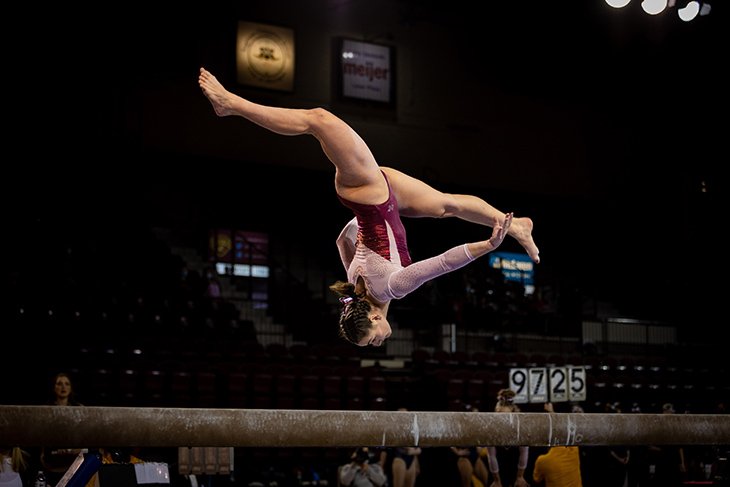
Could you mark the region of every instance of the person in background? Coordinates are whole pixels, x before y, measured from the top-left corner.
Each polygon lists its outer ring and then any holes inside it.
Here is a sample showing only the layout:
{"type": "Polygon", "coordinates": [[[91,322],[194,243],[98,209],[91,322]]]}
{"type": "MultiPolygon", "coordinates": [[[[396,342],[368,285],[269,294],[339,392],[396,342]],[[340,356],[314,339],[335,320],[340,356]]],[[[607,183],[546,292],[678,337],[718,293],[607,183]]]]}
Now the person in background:
{"type": "Polygon", "coordinates": [[[575,446],[552,446],[548,452],[537,457],[533,471],[533,480],[540,485],[544,483],[545,487],[582,487],[579,447],[575,446]]]}
{"type": "Polygon", "coordinates": [[[339,470],[339,478],[341,485],[349,487],[381,487],[387,484],[387,477],[382,468],[378,462],[370,463],[370,453],[368,447],[360,447],[351,455],[351,462],[342,466],[339,470]]]}
{"type": "MultiPolygon", "coordinates": [[[[625,487],[627,482],[628,470],[628,466],[631,456],[628,447],[620,445],[611,445],[606,447],[601,447],[599,451],[604,455],[602,462],[603,466],[601,476],[602,481],[601,483],[607,487],[625,487]]],[[[621,403],[615,402],[605,404],[605,412],[621,414],[623,412],[621,403]]]]}
{"type": "Polygon", "coordinates": [[[457,456],[457,467],[461,484],[462,487],[479,486],[487,485],[488,479],[488,471],[483,459],[487,457],[487,452],[485,447],[451,447],[451,451],[457,456]]]}
{"type": "MultiPolygon", "coordinates": [[[[493,481],[490,487],[529,487],[528,482],[524,478],[524,473],[527,466],[529,451],[529,446],[520,446],[516,447],[510,446],[508,447],[488,447],[489,470],[493,477],[493,481]],[[501,461],[501,467],[498,459],[498,454],[501,461]],[[512,465],[516,466],[514,471],[512,465]]],[[[495,412],[502,412],[507,413],[520,412],[519,408],[514,402],[515,392],[510,389],[500,389],[497,395],[497,402],[495,406],[495,412]]]]}
{"type": "MultiPolygon", "coordinates": [[[[80,449],[70,449],[58,448],[52,449],[46,448],[42,448],[41,453],[41,465],[45,473],[49,487],[54,486],[60,480],[79,454],[88,451],[80,449]]],[[[53,394],[50,404],[56,406],[64,407],[71,406],[84,406],[76,400],[72,380],[68,374],[63,372],[58,374],[54,377],[53,384],[53,394]]]]}
{"type": "MultiPolygon", "coordinates": [[[[483,446],[459,446],[450,448],[453,453],[457,456],[457,468],[459,475],[461,487],[482,487],[487,485],[489,474],[485,462],[488,456],[487,448],[483,446]]],[[[473,412],[479,412],[479,408],[467,406],[467,410],[473,412]]]]}
{"type": "Polygon", "coordinates": [[[205,295],[210,298],[215,300],[221,298],[222,294],[221,284],[217,276],[216,272],[214,268],[208,268],[205,273],[205,277],[206,287],[205,295]]]}
{"type": "Polygon", "coordinates": [[[0,447],[0,487],[23,487],[23,478],[28,468],[29,454],[18,447],[0,447]]]}
{"type": "MultiPolygon", "coordinates": [[[[533,470],[533,480],[538,484],[548,487],[582,487],[581,465],[579,448],[576,446],[554,446],[549,448],[548,452],[537,456],[533,470]]],[[[545,411],[549,413],[554,413],[553,403],[547,402],[544,406],[545,411]]],[[[572,413],[581,413],[583,408],[573,405],[572,413]]]]}
{"type": "Polygon", "coordinates": [[[60,406],[84,406],[76,400],[75,393],[70,376],[66,373],[61,372],[54,377],[53,384],[53,395],[50,404],[60,406]]]}
{"type": "MultiPolygon", "coordinates": [[[[420,473],[420,465],[419,458],[421,451],[421,447],[396,447],[388,450],[392,456],[391,468],[393,484],[393,487],[414,487],[416,483],[416,479],[420,473]]],[[[399,408],[399,411],[407,411],[407,408],[399,408]]]]}
{"type": "Polygon", "coordinates": [[[415,487],[417,477],[420,473],[419,455],[421,454],[421,447],[396,447],[391,450],[393,456],[391,468],[393,483],[393,487],[415,487]]]}
{"type": "MultiPolygon", "coordinates": [[[[682,485],[686,471],[686,467],[683,448],[681,446],[671,445],[654,446],[648,448],[650,471],[653,464],[654,468],[654,474],[649,484],[656,487],[677,487],[682,485]]],[[[667,403],[662,406],[662,414],[675,414],[675,410],[672,403],[667,403]]]]}

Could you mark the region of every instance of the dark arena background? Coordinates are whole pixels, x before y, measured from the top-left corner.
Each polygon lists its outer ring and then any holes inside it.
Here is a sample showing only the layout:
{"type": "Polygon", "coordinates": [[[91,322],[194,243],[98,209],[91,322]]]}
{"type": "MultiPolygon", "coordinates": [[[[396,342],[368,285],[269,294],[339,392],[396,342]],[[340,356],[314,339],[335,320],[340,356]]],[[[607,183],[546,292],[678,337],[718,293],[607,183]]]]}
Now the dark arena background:
{"type": "MultiPolygon", "coordinates": [[[[5,370],[0,406],[51,405],[57,373],[68,373],[76,399],[86,407],[422,412],[494,411],[498,390],[519,388],[522,412],[541,412],[551,398],[556,412],[726,415],[730,379],[725,327],[728,324],[724,198],[728,182],[722,169],[727,138],[727,2],[702,3],[701,16],[684,23],[676,13],[685,1],[650,16],[636,0],[614,9],[603,0],[485,4],[408,0],[217,1],[194,4],[132,1],[88,5],[24,5],[6,46],[1,339],[5,370]],[[200,67],[210,70],[229,91],[262,104],[289,108],[325,107],[348,122],[365,139],[379,164],[405,171],[445,192],[476,194],[501,210],[534,219],[534,238],[540,249],[541,263],[506,275],[488,257],[429,282],[389,308],[393,334],[382,347],[355,347],[337,336],[340,304],[327,286],[346,277],[334,242],[352,212],[340,204],[334,191],[332,166],[313,137],[280,137],[239,117],[218,118],[197,85],[200,67]],[[353,45],[390,56],[380,72],[368,64],[363,85],[352,94],[356,66],[343,66],[344,47],[353,45]],[[541,374],[579,378],[564,395],[546,381],[545,390],[527,386],[541,374]]],[[[165,441],[115,448],[115,464],[126,464],[129,452],[146,461],[168,464],[172,485],[338,485],[338,467],[350,462],[351,447],[235,447],[232,469],[210,468],[178,448],[156,447],[165,441]]],[[[456,219],[403,219],[413,260],[422,260],[461,243],[486,239],[492,230],[456,219]]],[[[683,448],[685,471],[677,473],[676,482],[727,485],[727,437],[683,448]]],[[[416,486],[461,486],[456,455],[447,447],[423,447],[416,486]]],[[[627,485],[658,485],[659,447],[633,445],[627,485]]],[[[581,447],[583,486],[603,485],[610,445],[581,447]]],[[[30,454],[25,486],[44,465],[40,455],[52,445],[19,445],[30,454]]],[[[522,263],[523,249],[511,237],[497,250],[522,263]]],[[[531,447],[525,478],[533,485],[532,467],[547,445],[531,447]]],[[[392,455],[385,455],[390,486],[392,455]]],[[[100,484],[136,485],[100,478],[100,484]]]]}

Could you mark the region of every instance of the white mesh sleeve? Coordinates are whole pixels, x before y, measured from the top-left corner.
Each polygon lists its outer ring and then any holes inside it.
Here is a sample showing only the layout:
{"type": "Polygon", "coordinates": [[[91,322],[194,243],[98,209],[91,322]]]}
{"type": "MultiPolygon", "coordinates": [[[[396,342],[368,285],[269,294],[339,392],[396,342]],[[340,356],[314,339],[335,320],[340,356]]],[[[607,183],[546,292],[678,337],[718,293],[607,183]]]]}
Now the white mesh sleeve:
{"type": "Polygon", "coordinates": [[[394,273],[389,277],[388,286],[388,291],[392,297],[396,299],[401,298],[413,291],[429,280],[460,268],[472,261],[474,258],[469,251],[467,245],[465,244],[453,248],[441,254],[412,264],[394,273]]]}
{"type": "Polygon", "coordinates": [[[336,242],[343,265],[347,272],[354,257],[357,238],[358,228],[357,219],[354,218],[348,222],[339,235],[336,242]]]}

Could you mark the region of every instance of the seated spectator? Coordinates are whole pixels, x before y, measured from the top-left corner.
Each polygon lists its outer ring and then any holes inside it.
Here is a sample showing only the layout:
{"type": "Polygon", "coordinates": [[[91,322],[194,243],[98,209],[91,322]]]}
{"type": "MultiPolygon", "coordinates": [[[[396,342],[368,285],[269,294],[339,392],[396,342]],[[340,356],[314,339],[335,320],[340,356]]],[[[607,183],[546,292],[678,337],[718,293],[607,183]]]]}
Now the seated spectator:
{"type": "Polygon", "coordinates": [[[342,466],[339,471],[339,477],[341,485],[345,486],[360,487],[381,487],[387,484],[387,478],[380,464],[376,462],[370,463],[370,453],[368,447],[360,447],[351,455],[351,462],[342,466]]]}

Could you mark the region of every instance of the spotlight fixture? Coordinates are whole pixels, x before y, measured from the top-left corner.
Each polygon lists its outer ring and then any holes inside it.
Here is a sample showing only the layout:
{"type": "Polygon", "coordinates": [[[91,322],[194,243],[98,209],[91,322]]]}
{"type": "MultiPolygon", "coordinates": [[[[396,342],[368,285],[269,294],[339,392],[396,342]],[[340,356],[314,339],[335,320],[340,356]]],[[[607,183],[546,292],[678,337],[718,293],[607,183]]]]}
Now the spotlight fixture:
{"type": "MultiPolygon", "coordinates": [[[[678,17],[683,21],[688,22],[694,19],[698,16],[705,16],[709,14],[711,10],[711,6],[709,2],[698,0],[644,0],[640,3],[642,8],[647,14],[654,15],[659,14],[668,8],[677,8],[678,17]]],[[[632,0],[604,0],[608,5],[617,9],[627,6],[632,0]]]]}
{"type": "MultiPolygon", "coordinates": [[[[711,10],[711,6],[709,2],[694,0],[689,1],[685,0],[681,0],[677,6],[678,17],[683,21],[688,22],[693,20],[698,16],[704,16],[709,14],[711,10]]],[[[673,6],[674,0],[670,0],[669,7],[673,6]]]]}
{"type": "Polygon", "coordinates": [[[630,3],[630,0],[605,0],[608,5],[614,8],[620,8],[624,7],[630,3]]]}
{"type": "Polygon", "coordinates": [[[668,0],[643,0],[641,4],[642,9],[648,14],[652,15],[656,15],[664,11],[668,4],[668,0]]]}
{"type": "Polygon", "coordinates": [[[678,8],[677,11],[679,18],[683,21],[688,22],[694,19],[699,13],[700,9],[700,5],[698,1],[694,0],[690,1],[683,7],[678,8]]]}

